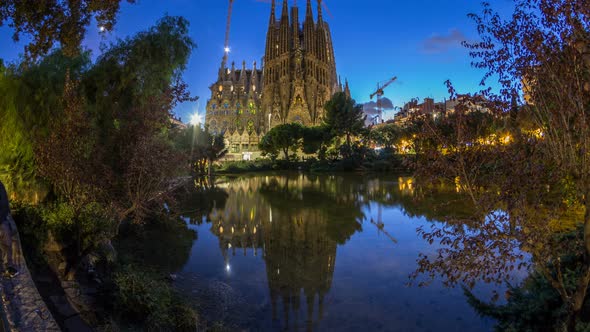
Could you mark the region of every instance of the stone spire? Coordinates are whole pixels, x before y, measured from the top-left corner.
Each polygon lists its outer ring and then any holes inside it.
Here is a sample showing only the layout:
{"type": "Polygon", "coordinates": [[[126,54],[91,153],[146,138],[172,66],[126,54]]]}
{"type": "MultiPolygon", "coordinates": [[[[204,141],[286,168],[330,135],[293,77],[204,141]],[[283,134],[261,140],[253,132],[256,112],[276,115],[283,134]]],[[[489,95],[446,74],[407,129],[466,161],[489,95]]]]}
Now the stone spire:
{"type": "Polygon", "coordinates": [[[251,74],[249,91],[252,96],[256,96],[256,91],[259,91],[260,88],[258,80],[258,76],[257,65],[256,61],[254,61],[253,64],[252,74],[251,74]]]}
{"type": "Polygon", "coordinates": [[[241,73],[240,71],[240,76],[239,80],[241,84],[245,84],[247,79],[246,66],[246,61],[243,61],[242,66],[241,73]]]}
{"type": "Polygon", "coordinates": [[[296,2],[293,7],[291,9],[291,17],[292,33],[291,31],[292,37],[292,49],[296,49],[300,48],[299,29],[299,13],[297,5],[296,6],[296,2]]]}
{"type": "Polygon", "coordinates": [[[306,15],[303,25],[303,41],[306,52],[310,54],[315,54],[315,25],[312,8],[311,0],[307,0],[307,4],[306,15]]]}
{"type": "Polygon", "coordinates": [[[230,76],[230,80],[233,82],[237,81],[236,80],[235,71],[236,73],[235,66],[235,62],[232,62],[230,76]]]}
{"type": "Polygon", "coordinates": [[[345,95],[349,98],[351,98],[351,94],[348,81],[349,80],[345,79],[345,86],[344,91],[345,95]]]}
{"type": "Polygon", "coordinates": [[[323,22],[322,11],[322,0],[317,0],[318,8],[318,23],[319,23],[323,22]]]}
{"type": "Polygon", "coordinates": [[[288,0],[283,0],[282,11],[281,19],[282,21],[285,18],[289,19],[288,18],[289,13],[288,12],[288,0]]]}
{"type": "Polygon", "coordinates": [[[267,34],[266,46],[265,57],[267,61],[273,59],[276,53],[275,45],[277,41],[276,30],[276,15],[275,17],[276,9],[276,0],[272,0],[271,6],[271,10],[269,24],[267,34]]]}
{"type": "Polygon", "coordinates": [[[311,0],[307,0],[306,13],[306,17],[305,22],[307,22],[309,20],[313,22],[313,14],[312,9],[311,0]]]}
{"type": "Polygon", "coordinates": [[[272,27],[274,27],[276,23],[276,18],[275,14],[276,10],[276,0],[272,0],[271,5],[271,12],[270,17],[269,28],[272,27]]]}

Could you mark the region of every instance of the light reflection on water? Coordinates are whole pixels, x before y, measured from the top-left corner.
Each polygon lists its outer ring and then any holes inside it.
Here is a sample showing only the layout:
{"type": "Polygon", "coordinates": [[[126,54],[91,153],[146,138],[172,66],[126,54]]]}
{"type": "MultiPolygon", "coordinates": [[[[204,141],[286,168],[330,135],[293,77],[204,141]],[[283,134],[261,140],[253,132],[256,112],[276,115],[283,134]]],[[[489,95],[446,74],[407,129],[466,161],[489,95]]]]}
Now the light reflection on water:
{"type": "MultiPolygon", "coordinates": [[[[467,303],[461,289],[448,289],[436,280],[427,287],[408,286],[408,277],[416,268],[418,253],[434,254],[436,250],[417,235],[416,228],[435,222],[437,212],[431,207],[412,204],[414,188],[411,178],[346,176],[318,176],[296,174],[256,175],[222,180],[217,187],[226,193],[211,202],[212,208],[187,218],[200,236],[193,246],[188,262],[178,274],[176,287],[198,304],[209,321],[224,321],[227,326],[254,331],[265,330],[312,331],[490,331],[492,323],[478,317],[467,303]]],[[[458,213],[466,211],[456,196],[457,201],[451,209],[458,213]]],[[[478,288],[479,294],[490,294],[486,286],[478,288]]],[[[452,197],[437,197],[451,201],[452,197]]]]}

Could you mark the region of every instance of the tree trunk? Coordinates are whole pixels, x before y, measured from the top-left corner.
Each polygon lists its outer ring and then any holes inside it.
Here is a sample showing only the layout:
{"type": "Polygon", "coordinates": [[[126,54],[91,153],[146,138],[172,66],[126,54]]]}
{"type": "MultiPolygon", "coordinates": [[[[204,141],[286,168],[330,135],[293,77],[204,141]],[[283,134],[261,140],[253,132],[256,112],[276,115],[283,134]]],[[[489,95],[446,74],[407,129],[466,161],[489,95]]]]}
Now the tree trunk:
{"type": "Polygon", "coordinates": [[[212,176],[212,160],[210,157],[208,160],[208,175],[210,179],[212,176]]]}
{"type": "Polygon", "coordinates": [[[584,222],[584,241],[586,261],[588,263],[590,263],[590,208],[588,200],[590,199],[590,189],[586,191],[586,194],[584,198],[585,207],[584,222]]]}
{"type": "Polygon", "coordinates": [[[346,134],[346,138],[347,144],[348,152],[350,155],[351,143],[351,138],[349,133],[346,134]]]}

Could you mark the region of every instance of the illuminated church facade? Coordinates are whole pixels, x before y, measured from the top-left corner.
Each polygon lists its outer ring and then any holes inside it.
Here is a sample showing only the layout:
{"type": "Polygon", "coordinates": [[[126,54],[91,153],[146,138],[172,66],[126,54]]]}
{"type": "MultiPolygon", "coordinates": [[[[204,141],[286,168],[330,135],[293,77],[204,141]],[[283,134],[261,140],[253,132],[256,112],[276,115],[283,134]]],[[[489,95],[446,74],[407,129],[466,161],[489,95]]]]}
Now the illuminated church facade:
{"type": "Polygon", "coordinates": [[[299,9],[296,5],[289,8],[287,0],[283,0],[281,16],[277,19],[275,0],[272,0],[271,10],[263,61],[258,69],[256,61],[249,70],[244,61],[239,69],[233,62],[229,67],[226,53],[219,69],[217,81],[210,86],[211,94],[206,107],[206,123],[211,132],[223,134],[231,153],[256,151],[259,140],[270,128],[280,124],[296,122],[307,126],[320,125],[324,115],[324,104],[337,92],[345,92],[350,95],[348,83],[343,86],[338,78],[330,28],[323,18],[321,0],[317,0],[317,19],[314,18],[311,0],[307,0],[305,17],[300,24],[299,9]]]}

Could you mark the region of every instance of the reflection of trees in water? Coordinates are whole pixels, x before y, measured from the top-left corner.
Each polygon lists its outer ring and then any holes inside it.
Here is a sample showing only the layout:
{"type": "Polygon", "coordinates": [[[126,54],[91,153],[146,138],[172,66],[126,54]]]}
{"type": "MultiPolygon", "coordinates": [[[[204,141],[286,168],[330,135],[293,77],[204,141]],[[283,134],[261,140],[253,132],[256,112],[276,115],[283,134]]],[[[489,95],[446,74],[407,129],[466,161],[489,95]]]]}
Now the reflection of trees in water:
{"type": "MultiPolygon", "coordinates": [[[[419,272],[442,277],[451,283],[471,281],[476,277],[489,281],[498,272],[511,273],[510,264],[519,265],[522,261],[522,253],[525,248],[520,246],[515,237],[522,229],[506,227],[509,215],[496,208],[496,218],[474,218],[476,210],[460,187],[454,184],[426,187],[417,186],[411,178],[403,177],[319,176],[292,174],[237,178],[218,182],[218,187],[201,198],[192,197],[191,207],[198,203],[204,206],[192,218],[199,221],[205,217],[211,224],[211,231],[219,238],[219,245],[229,270],[231,256],[241,252],[245,255],[250,251],[255,255],[263,255],[272,302],[273,318],[281,318],[287,326],[300,324],[300,311],[307,310],[306,327],[311,328],[314,324],[313,316],[321,318],[324,308],[324,297],[331,288],[337,245],[346,243],[355,232],[362,230],[362,226],[369,216],[363,212],[375,207],[398,207],[409,217],[423,217],[430,221],[441,221],[418,231],[426,240],[443,244],[440,259],[431,261],[423,255],[419,260],[419,272]]],[[[382,230],[388,227],[374,211],[370,221],[382,230]]]]}
{"type": "MultiPolygon", "coordinates": [[[[576,204],[568,204],[559,191],[564,189],[555,183],[545,184],[550,181],[551,177],[542,177],[535,182],[540,189],[533,191],[526,187],[512,187],[510,191],[494,183],[485,183],[475,189],[472,212],[455,215],[442,215],[437,218],[441,223],[433,224],[432,227],[419,229],[419,234],[430,243],[437,243],[439,247],[434,255],[421,254],[418,261],[419,267],[414,276],[426,275],[432,278],[441,278],[446,285],[464,284],[470,302],[483,315],[494,317],[499,320],[498,328],[515,329],[515,325],[532,331],[540,324],[526,321],[525,316],[550,318],[544,321],[548,329],[560,329],[569,324],[568,330],[581,318],[590,279],[588,264],[584,260],[583,232],[575,229],[583,218],[583,210],[576,204]],[[514,280],[515,276],[522,277],[526,274],[532,274],[514,288],[509,292],[520,296],[508,296],[508,304],[504,306],[486,304],[476,299],[468,290],[478,282],[502,284],[514,280]],[[539,278],[543,278],[543,285],[539,286],[539,278]],[[553,307],[548,307],[547,302],[552,302],[553,307]]],[[[431,191],[427,190],[425,195],[434,196],[431,191]]],[[[492,300],[500,298],[496,292],[492,300]]]]}
{"type": "Polygon", "coordinates": [[[203,221],[203,217],[208,217],[211,212],[218,208],[223,208],[228,197],[228,193],[223,189],[212,185],[207,181],[195,181],[195,183],[190,184],[177,190],[176,195],[178,198],[178,204],[177,208],[179,213],[186,218],[188,218],[190,223],[200,225],[203,221]]]}
{"type": "Polygon", "coordinates": [[[179,218],[165,215],[160,215],[142,226],[133,224],[123,227],[115,243],[116,248],[121,260],[125,264],[136,264],[140,266],[152,268],[165,273],[175,273],[181,269],[188,261],[193,243],[197,238],[197,234],[192,230],[187,228],[185,222],[179,218]]]}

